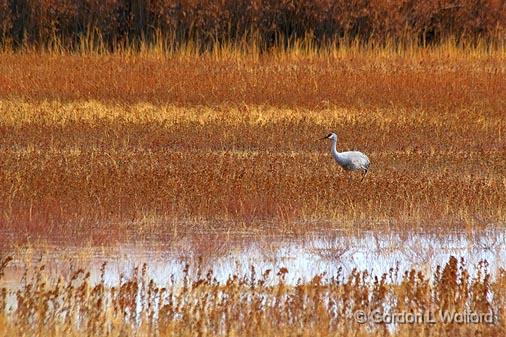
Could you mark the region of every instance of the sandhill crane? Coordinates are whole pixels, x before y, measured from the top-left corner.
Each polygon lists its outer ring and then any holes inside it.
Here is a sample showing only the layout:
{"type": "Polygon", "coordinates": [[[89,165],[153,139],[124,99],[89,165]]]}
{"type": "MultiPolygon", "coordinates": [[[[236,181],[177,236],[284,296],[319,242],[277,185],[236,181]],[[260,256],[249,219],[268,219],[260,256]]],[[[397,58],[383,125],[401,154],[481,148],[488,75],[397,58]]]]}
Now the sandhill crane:
{"type": "Polygon", "coordinates": [[[344,169],[348,171],[362,171],[363,175],[361,181],[366,177],[369,168],[370,162],[369,158],[363,152],[355,151],[337,152],[336,146],[337,142],[337,135],[332,132],[327,136],[320,139],[330,139],[332,142],[331,149],[331,153],[334,158],[339,165],[344,169]]]}

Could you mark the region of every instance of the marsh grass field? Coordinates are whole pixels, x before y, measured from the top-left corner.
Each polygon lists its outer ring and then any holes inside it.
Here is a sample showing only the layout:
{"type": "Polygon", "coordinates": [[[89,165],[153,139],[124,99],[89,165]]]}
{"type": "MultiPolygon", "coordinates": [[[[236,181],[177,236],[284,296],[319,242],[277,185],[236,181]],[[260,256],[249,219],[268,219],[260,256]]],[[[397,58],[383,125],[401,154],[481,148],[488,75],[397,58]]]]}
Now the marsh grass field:
{"type": "Polygon", "coordinates": [[[344,50],[333,55],[287,53],[256,58],[230,51],[221,55],[195,56],[182,54],[168,57],[159,54],[94,56],[21,54],[1,55],[0,126],[2,133],[0,191],[4,228],[15,228],[17,233],[44,236],[71,230],[82,234],[89,225],[100,222],[102,230],[120,225],[144,231],[144,225],[159,225],[168,233],[180,222],[188,221],[228,230],[255,228],[298,232],[323,227],[411,230],[480,229],[504,225],[506,197],[505,132],[506,67],[504,52],[464,51],[448,46],[429,50],[414,50],[402,53],[386,50],[344,50]],[[339,136],[339,150],[358,149],[367,152],[372,162],[370,175],[365,182],[337,167],[330,156],[328,143],[316,140],[335,130],[339,136]]]}
{"type": "MultiPolygon", "coordinates": [[[[199,268],[198,259],[187,266],[179,283],[169,278],[164,285],[149,281],[148,263],[111,285],[102,278],[92,281],[87,271],[74,263],[74,270],[55,270],[33,262],[23,247],[50,244],[72,253],[83,244],[105,249],[130,242],[172,243],[196,233],[216,241],[247,234],[250,241],[266,241],[269,236],[303,238],[309,234],[337,232],[352,236],[362,232],[401,233],[406,237],[419,233],[473,235],[492,230],[503,241],[506,219],[506,55],[503,49],[461,48],[449,43],[435,47],[406,49],[351,47],[325,51],[299,49],[252,55],[233,49],[200,54],[190,49],[167,55],[156,50],[116,53],[3,52],[0,58],[0,258],[0,281],[13,267],[27,271],[16,288],[4,287],[0,298],[0,336],[27,335],[61,336],[78,335],[200,335],[321,335],[468,335],[497,336],[505,332],[506,280],[504,269],[505,242],[497,242],[499,260],[492,271],[484,260],[471,268],[458,257],[448,257],[440,267],[424,275],[415,265],[403,271],[393,268],[382,276],[358,269],[344,275],[327,275],[323,269],[306,281],[287,285],[284,274],[296,272],[285,268],[252,270],[246,275],[232,271],[225,282],[216,282],[212,269],[199,268]],[[357,310],[440,310],[495,312],[495,324],[363,325],[351,319],[357,310]],[[333,130],[339,135],[338,149],[357,149],[367,153],[372,163],[367,179],[340,170],[330,155],[330,143],[317,140],[333,130]]],[[[206,240],[195,241],[192,249],[207,254],[215,246],[206,240]]]]}

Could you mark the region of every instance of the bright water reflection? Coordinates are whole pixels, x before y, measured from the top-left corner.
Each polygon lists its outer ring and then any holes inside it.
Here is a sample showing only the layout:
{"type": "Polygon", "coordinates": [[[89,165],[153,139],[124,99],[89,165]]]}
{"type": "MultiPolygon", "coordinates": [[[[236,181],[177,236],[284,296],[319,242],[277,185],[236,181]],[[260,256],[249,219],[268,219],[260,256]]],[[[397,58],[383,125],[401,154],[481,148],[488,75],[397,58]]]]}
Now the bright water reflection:
{"type": "MultiPolygon", "coordinates": [[[[100,279],[101,267],[106,262],[104,277],[106,284],[112,286],[118,285],[121,276],[130,277],[135,268],[147,263],[147,278],[152,279],[162,287],[172,282],[181,283],[183,271],[186,262],[191,265],[190,273],[196,273],[199,264],[204,275],[210,268],[218,281],[222,282],[232,275],[249,275],[253,265],[258,275],[269,268],[275,272],[282,268],[287,268],[286,281],[291,284],[301,281],[307,281],[318,274],[346,277],[355,267],[360,271],[367,270],[374,275],[380,275],[397,266],[400,272],[413,268],[432,276],[436,266],[445,264],[451,255],[464,259],[471,273],[481,260],[487,260],[492,276],[500,268],[506,268],[506,231],[489,231],[475,234],[447,234],[443,235],[425,234],[385,234],[370,232],[355,236],[335,234],[316,234],[299,237],[226,236],[220,234],[197,234],[172,240],[168,243],[134,244],[123,244],[111,247],[63,247],[59,245],[48,245],[14,251],[3,251],[4,254],[13,254],[14,260],[7,269],[1,285],[13,290],[23,285],[23,272],[27,266],[46,265],[45,273],[50,281],[60,277],[67,278],[72,270],[83,268],[91,272],[91,279],[94,283],[100,279]]],[[[271,282],[277,282],[276,273],[272,273],[271,282]]]]}

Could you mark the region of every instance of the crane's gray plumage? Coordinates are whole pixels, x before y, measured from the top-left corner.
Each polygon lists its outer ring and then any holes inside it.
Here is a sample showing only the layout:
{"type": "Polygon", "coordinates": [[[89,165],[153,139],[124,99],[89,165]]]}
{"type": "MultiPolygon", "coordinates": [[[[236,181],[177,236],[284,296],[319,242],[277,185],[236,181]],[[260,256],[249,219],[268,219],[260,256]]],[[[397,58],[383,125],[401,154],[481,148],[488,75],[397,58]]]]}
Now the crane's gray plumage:
{"type": "Polygon", "coordinates": [[[337,152],[336,146],[337,142],[337,136],[335,133],[331,133],[322,139],[330,139],[332,143],[331,146],[331,151],[332,155],[338,164],[344,169],[348,171],[363,171],[362,181],[367,174],[369,168],[370,162],[369,158],[363,152],[355,151],[337,152]]]}

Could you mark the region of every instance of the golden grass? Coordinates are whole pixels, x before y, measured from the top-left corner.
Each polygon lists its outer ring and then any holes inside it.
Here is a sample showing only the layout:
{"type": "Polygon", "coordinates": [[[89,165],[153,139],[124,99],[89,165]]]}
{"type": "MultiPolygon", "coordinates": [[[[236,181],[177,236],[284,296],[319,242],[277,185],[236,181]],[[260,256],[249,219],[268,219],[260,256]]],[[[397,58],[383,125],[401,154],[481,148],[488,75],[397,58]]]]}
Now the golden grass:
{"type": "MultiPolygon", "coordinates": [[[[233,275],[224,283],[217,282],[212,270],[203,270],[198,266],[185,265],[181,284],[168,280],[166,285],[157,285],[146,276],[147,264],[121,280],[120,284],[111,288],[106,283],[103,272],[97,283],[91,282],[89,273],[82,269],[73,270],[55,283],[47,282],[48,273],[43,266],[28,270],[24,283],[15,293],[17,306],[14,312],[7,305],[9,295],[5,290],[0,294],[0,336],[26,335],[49,336],[122,336],[127,335],[148,336],[237,336],[290,336],[296,334],[300,336],[333,336],[337,335],[364,336],[388,335],[403,336],[423,334],[427,336],[453,336],[458,333],[464,335],[498,336],[504,334],[506,327],[504,319],[506,274],[503,270],[492,280],[485,263],[481,264],[475,274],[471,275],[465,263],[451,256],[446,266],[435,269],[434,275],[424,275],[414,269],[403,273],[394,268],[379,277],[354,270],[347,278],[340,275],[315,275],[312,281],[291,286],[284,282],[287,269],[257,271],[252,268],[250,275],[233,275]],[[435,313],[436,323],[400,324],[390,327],[383,323],[360,324],[355,315],[357,311],[389,313],[435,313]],[[440,312],[456,312],[493,313],[492,323],[444,323],[439,317],[440,312]]],[[[8,259],[0,262],[0,281],[8,259]]]]}
{"type": "Polygon", "coordinates": [[[91,223],[104,223],[105,228],[170,229],[177,223],[200,221],[203,229],[213,223],[226,229],[259,228],[288,232],[326,227],[400,229],[478,228],[504,226],[506,198],[505,128],[506,68],[504,51],[461,50],[446,44],[437,48],[399,51],[388,49],[345,49],[331,53],[273,53],[261,57],[236,54],[231,50],[220,55],[178,54],[168,58],[157,52],[116,55],[3,54],[0,60],[0,109],[1,151],[0,189],[1,221],[8,230],[49,236],[57,232],[81,232],[91,223]],[[366,152],[373,162],[370,175],[364,183],[346,177],[329,156],[329,144],[314,141],[331,130],[338,132],[341,150],[355,148],[366,152]]]}
{"type": "Polygon", "coordinates": [[[202,227],[209,221],[228,223],[233,227],[263,225],[277,222],[279,231],[297,230],[301,222],[310,222],[305,228],[318,228],[324,223],[343,228],[383,228],[387,225],[403,229],[501,226],[505,218],[505,165],[501,152],[504,148],[504,120],[469,107],[463,107],[451,113],[434,114],[421,108],[382,108],[362,110],[336,107],[317,110],[255,106],[180,107],[142,103],[128,106],[105,104],[94,101],[79,103],[14,101],[0,103],[0,122],[3,134],[0,186],[4,223],[19,231],[48,233],[48,225],[58,231],[70,221],[74,231],[80,231],[79,223],[122,221],[150,218],[152,223],[164,226],[177,220],[202,219],[202,227]],[[358,148],[367,152],[373,163],[370,175],[362,184],[357,176],[351,180],[335,164],[328,153],[329,143],[315,141],[332,128],[339,132],[342,148],[358,148]]]}
{"type": "Polygon", "coordinates": [[[504,97],[504,78],[506,54],[504,50],[490,51],[483,49],[461,49],[449,44],[432,49],[419,49],[398,50],[387,48],[373,48],[364,50],[359,47],[338,49],[327,52],[299,49],[286,52],[281,50],[263,56],[243,53],[234,49],[225,49],[215,54],[199,55],[192,51],[183,51],[167,57],[159,50],[148,50],[144,53],[111,54],[106,56],[26,53],[3,53],[0,59],[0,98],[22,97],[31,100],[96,100],[120,103],[150,102],[154,104],[199,105],[211,106],[236,104],[316,108],[332,105],[357,108],[386,107],[422,107],[432,110],[450,110],[454,107],[464,106],[482,109],[484,113],[500,113],[504,97]]]}

